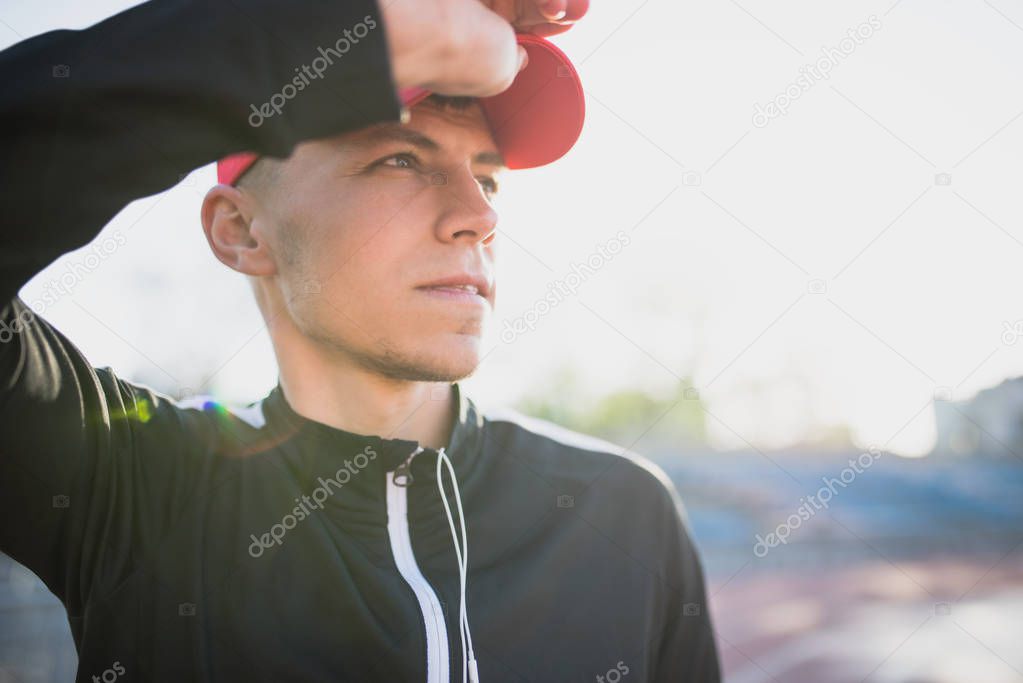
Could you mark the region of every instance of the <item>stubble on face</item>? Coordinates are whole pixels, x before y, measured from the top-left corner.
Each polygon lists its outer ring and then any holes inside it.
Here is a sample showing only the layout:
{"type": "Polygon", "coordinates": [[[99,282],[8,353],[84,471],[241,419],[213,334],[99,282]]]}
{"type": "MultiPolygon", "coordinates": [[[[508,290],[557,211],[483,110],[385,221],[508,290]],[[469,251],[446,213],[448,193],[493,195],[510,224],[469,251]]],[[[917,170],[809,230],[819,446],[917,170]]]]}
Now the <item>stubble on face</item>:
{"type": "MultiPolygon", "coordinates": [[[[367,253],[361,246],[360,230],[366,229],[358,214],[344,215],[352,204],[330,199],[333,190],[316,194],[332,211],[335,223],[321,222],[308,204],[285,201],[274,217],[274,251],[279,267],[278,285],[295,327],[324,351],[379,376],[398,381],[425,382],[451,382],[463,379],[474,372],[479,362],[482,328],[481,320],[467,321],[448,331],[435,343],[408,343],[415,336],[396,334],[392,340],[371,325],[372,315],[366,317],[366,303],[373,303],[363,287],[361,301],[358,294],[346,292],[342,283],[352,275],[338,276],[344,268],[354,268],[358,277],[367,253]],[[353,229],[355,253],[338,253],[332,262],[324,260],[324,248],[316,243],[353,229]],[[312,294],[304,284],[310,282],[319,284],[312,294]],[[352,309],[345,305],[350,302],[357,303],[352,309]]],[[[276,178],[280,183],[276,189],[279,196],[294,199],[298,180],[286,172],[276,178]]],[[[448,125],[471,126],[479,123],[464,116],[448,120],[448,125]]],[[[343,172],[338,172],[339,182],[367,182],[363,180],[348,181],[343,172]]],[[[387,326],[394,332],[394,317],[387,326]]],[[[433,134],[447,131],[435,128],[433,134]]]]}

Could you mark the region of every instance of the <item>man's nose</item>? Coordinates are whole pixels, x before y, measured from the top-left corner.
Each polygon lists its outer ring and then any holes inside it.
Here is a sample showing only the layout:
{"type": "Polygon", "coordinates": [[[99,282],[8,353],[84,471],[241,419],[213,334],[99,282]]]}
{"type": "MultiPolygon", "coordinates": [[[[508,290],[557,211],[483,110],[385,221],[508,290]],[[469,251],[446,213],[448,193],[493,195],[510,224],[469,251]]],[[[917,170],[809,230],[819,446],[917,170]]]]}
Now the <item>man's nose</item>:
{"type": "Polygon", "coordinates": [[[473,242],[483,242],[494,234],[498,219],[498,214],[486,196],[468,164],[453,169],[435,173],[431,179],[443,207],[442,214],[437,223],[437,238],[446,242],[462,239],[473,242]]]}

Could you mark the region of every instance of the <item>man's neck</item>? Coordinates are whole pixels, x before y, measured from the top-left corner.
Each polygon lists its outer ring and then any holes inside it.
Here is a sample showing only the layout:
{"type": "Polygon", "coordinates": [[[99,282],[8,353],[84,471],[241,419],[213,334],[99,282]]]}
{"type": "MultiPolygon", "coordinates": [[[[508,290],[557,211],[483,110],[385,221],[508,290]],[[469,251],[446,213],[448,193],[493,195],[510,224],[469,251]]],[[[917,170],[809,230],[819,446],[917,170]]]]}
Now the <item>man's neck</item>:
{"type": "Polygon", "coordinates": [[[287,401],[294,411],[306,418],[357,434],[380,436],[386,438],[418,441],[421,445],[434,449],[447,446],[450,438],[454,411],[452,384],[444,382],[414,382],[389,379],[361,368],[329,366],[303,367],[286,363],[280,365],[280,383],[287,401]]]}

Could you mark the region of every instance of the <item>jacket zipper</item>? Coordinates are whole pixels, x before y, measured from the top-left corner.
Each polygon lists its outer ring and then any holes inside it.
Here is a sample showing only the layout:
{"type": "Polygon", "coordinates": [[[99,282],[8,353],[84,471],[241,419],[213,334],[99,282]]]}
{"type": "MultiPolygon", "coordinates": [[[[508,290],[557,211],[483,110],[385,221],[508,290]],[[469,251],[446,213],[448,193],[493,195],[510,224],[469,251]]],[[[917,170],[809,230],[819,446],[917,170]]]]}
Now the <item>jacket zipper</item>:
{"type": "Polygon", "coordinates": [[[411,544],[407,513],[407,489],[413,481],[410,470],[410,465],[413,458],[425,449],[419,447],[396,469],[387,473],[387,529],[391,547],[398,570],[417,598],[423,618],[425,628],[427,659],[427,683],[449,683],[449,648],[446,624],[442,608],[436,594],[418,567],[411,544]]]}

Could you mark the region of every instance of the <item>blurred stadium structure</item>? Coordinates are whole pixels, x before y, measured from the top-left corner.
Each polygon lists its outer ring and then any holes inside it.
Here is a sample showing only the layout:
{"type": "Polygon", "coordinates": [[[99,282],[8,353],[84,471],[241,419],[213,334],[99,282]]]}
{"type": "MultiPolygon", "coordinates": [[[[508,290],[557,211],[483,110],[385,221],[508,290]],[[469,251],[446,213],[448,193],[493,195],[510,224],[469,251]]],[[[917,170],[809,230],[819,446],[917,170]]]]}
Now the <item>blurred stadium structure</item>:
{"type": "Polygon", "coordinates": [[[937,439],[934,452],[943,455],[973,455],[981,453],[993,453],[1007,455],[1023,454],[1023,377],[1006,380],[997,386],[980,391],[975,397],[962,401],[938,400],[934,404],[937,439]]]}

